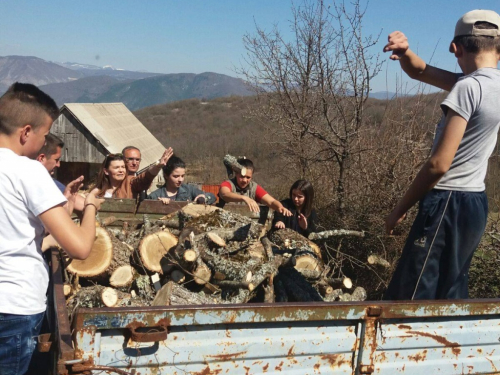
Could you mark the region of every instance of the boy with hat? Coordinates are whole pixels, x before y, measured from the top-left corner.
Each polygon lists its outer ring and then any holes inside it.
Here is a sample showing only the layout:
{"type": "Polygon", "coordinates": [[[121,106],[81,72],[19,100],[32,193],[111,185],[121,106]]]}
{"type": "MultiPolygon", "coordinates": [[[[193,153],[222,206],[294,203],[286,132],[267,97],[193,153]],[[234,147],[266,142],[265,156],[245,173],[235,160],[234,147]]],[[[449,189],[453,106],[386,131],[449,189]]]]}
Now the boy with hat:
{"type": "Polygon", "coordinates": [[[391,59],[400,61],[401,67],[410,77],[451,92],[441,104],[443,115],[437,127],[431,155],[420,171],[404,196],[386,219],[386,232],[391,234],[395,226],[403,220],[407,211],[419,201],[419,211],[410,232],[399,263],[385,295],[385,299],[459,299],[468,297],[468,271],[473,254],[479,243],[486,225],[488,208],[484,182],[488,160],[495,146],[500,123],[500,72],[497,68],[500,54],[500,16],[495,12],[487,10],[473,10],[460,18],[456,25],[454,38],[448,48],[455,56],[463,74],[457,74],[430,66],[409,49],[408,42],[404,34],[398,31],[390,34],[383,52],[392,52],[391,59]]]}

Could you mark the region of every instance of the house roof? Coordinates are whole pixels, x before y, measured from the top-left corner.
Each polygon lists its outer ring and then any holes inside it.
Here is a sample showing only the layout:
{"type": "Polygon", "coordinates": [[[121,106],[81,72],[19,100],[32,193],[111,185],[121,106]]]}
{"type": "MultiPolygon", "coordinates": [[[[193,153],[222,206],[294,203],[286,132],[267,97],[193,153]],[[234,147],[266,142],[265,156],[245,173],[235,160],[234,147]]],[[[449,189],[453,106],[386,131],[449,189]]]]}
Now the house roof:
{"type": "Polygon", "coordinates": [[[140,149],[141,153],[141,169],[157,161],[161,156],[165,148],[154,136],[132,113],[123,103],[65,103],[61,108],[61,113],[65,107],[102,145],[109,153],[120,153],[125,146],[134,146],[140,149]]]}

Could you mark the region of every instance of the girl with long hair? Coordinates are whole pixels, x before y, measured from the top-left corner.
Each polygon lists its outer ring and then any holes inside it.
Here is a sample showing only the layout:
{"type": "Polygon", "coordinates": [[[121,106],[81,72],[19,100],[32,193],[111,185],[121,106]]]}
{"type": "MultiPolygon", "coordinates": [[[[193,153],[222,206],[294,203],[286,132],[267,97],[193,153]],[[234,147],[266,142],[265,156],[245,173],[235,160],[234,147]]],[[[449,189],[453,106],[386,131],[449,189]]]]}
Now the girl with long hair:
{"type": "Polygon", "coordinates": [[[311,233],[316,231],[316,224],[317,218],[315,210],[313,208],[314,196],[314,192],[311,182],[304,180],[298,180],[290,187],[289,198],[281,201],[282,205],[292,213],[292,216],[285,216],[275,211],[273,222],[273,227],[277,229],[289,228],[294,230],[306,237],[311,233]]]}

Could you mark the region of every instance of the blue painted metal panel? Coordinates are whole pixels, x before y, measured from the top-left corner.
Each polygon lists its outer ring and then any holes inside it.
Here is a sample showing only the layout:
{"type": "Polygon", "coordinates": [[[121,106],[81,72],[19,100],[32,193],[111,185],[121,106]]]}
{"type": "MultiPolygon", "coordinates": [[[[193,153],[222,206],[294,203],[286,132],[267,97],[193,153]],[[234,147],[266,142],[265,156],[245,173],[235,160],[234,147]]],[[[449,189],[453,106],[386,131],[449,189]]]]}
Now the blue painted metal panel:
{"type": "Polygon", "coordinates": [[[79,336],[78,346],[90,349],[84,355],[85,361],[93,357],[94,364],[117,367],[125,370],[133,368],[140,374],[216,374],[220,373],[237,374],[281,373],[300,374],[351,374],[357,345],[356,326],[345,322],[329,322],[325,325],[305,321],[297,324],[278,323],[218,325],[206,325],[179,327],[171,326],[167,340],[153,343],[139,343],[128,340],[124,330],[102,330],[97,341],[92,332],[79,336]],[[91,343],[101,342],[97,351],[91,343]]]}
{"type": "Polygon", "coordinates": [[[500,318],[497,316],[485,317],[453,317],[437,319],[428,319],[418,320],[402,319],[381,322],[377,334],[377,347],[374,360],[376,374],[393,374],[397,373],[412,374],[488,374],[499,373],[500,367],[500,318]]]}

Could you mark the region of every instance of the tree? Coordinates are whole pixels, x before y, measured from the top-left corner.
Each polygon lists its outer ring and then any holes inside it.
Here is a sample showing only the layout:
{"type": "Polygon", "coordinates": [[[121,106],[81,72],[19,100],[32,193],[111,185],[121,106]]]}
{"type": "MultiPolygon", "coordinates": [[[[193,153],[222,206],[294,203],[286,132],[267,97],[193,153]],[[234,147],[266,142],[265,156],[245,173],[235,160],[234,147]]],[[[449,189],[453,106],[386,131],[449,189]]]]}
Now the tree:
{"type": "Polygon", "coordinates": [[[366,8],[362,8],[359,0],[355,0],[347,6],[344,2],[334,0],[330,6],[326,6],[323,0],[305,0],[302,6],[292,6],[293,16],[290,25],[293,38],[289,41],[276,25],[270,33],[257,26],[255,35],[244,35],[244,44],[247,52],[246,65],[240,71],[255,90],[260,106],[252,115],[272,124],[273,135],[283,154],[298,175],[313,179],[329,171],[331,192],[336,199],[335,204],[339,214],[343,213],[349,191],[348,179],[351,159],[364,151],[359,140],[365,124],[365,105],[370,89],[370,81],[380,71],[381,65],[377,56],[369,51],[377,42],[379,37],[363,36],[362,23],[366,8]],[[314,171],[321,171],[314,176],[314,171]]]}

